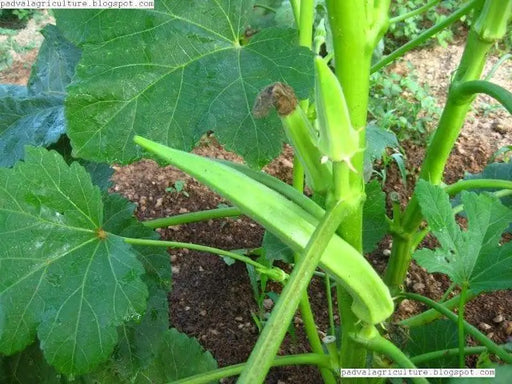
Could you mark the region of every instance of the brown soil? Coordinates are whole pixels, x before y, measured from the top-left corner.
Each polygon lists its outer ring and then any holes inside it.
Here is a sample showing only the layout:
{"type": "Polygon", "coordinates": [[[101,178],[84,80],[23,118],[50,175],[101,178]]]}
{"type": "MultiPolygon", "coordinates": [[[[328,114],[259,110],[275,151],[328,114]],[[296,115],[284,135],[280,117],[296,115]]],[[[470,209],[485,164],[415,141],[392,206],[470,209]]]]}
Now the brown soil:
{"type": "MultiPolygon", "coordinates": [[[[258,330],[250,314],[258,312],[245,266],[238,262],[230,266],[217,256],[193,251],[173,249],[169,251],[173,274],[173,288],[169,295],[170,319],[172,326],[198,339],[205,348],[212,352],[221,367],[245,361],[258,337],[258,330]]],[[[125,196],[137,205],[136,216],[142,220],[213,208],[226,201],[183,173],[171,167],[161,168],[151,161],[143,161],[127,167],[116,167],[113,190],[125,196]],[[184,181],[185,187],[181,193],[165,191],[177,181],[184,181]]],[[[510,144],[512,124],[511,118],[501,111],[490,112],[486,117],[476,108],[466,124],[449,161],[445,176],[446,182],[454,182],[463,176],[464,171],[475,172],[481,171],[494,151],[505,144],[510,144]]],[[[239,217],[185,225],[160,230],[162,237],[169,240],[193,242],[225,249],[255,248],[260,246],[263,232],[261,227],[246,217],[239,217]]],[[[482,295],[470,302],[466,307],[467,319],[494,340],[503,344],[512,333],[512,291],[499,291],[491,294],[482,295]]],[[[455,67],[462,50],[461,46],[451,46],[447,50],[437,47],[409,54],[405,57],[416,65],[420,81],[428,82],[440,103],[444,102],[450,72],[445,66],[455,67]]],[[[403,143],[408,173],[406,187],[402,184],[396,164],[390,164],[384,188],[386,192],[397,191],[404,206],[412,192],[424,155],[423,147],[413,143],[403,143]]],[[[447,277],[440,274],[430,274],[413,263],[405,283],[408,290],[436,299],[440,298],[449,285],[447,277]]],[[[310,367],[291,367],[272,370],[267,379],[267,383],[318,383],[322,380],[316,370],[310,367]]],[[[37,49],[16,56],[11,69],[0,72],[0,82],[26,84],[37,49]]],[[[320,334],[327,329],[326,301],[323,281],[314,278],[309,291],[320,334]]],[[[287,335],[279,354],[299,353],[309,351],[301,320],[299,313],[294,318],[295,337],[287,335]]],[[[285,181],[291,181],[292,158],[291,149],[285,145],[283,154],[265,169],[285,181]]],[[[241,161],[238,157],[223,150],[210,135],[194,152],[202,155],[236,161],[241,161]]],[[[390,239],[386,237],[368,259],[382,273],[387,261],[390,239]]],[[[406,300],[401,303],[396,315],[397,320],[425,310],[420,304],[406,300]]],[[[494,78],[510,87],[512,64],[506,64],[494,78]]],[[[435,247],[435,239],[427,237],[422,246],[435,247]]],[[[269,313],[273,303],[266,301],[264,310],[269,313]]],[[[279,285],[271,284],[272,291],[280,292],[279,285]]],[[[32,28],[32,37],[36,36],[37,27],[32,28]]],[[[402,71],[402,64],[398,64],[395,70],[402,71]]],[[[234,381],[228,378],[225,383],[234,381]]]]}

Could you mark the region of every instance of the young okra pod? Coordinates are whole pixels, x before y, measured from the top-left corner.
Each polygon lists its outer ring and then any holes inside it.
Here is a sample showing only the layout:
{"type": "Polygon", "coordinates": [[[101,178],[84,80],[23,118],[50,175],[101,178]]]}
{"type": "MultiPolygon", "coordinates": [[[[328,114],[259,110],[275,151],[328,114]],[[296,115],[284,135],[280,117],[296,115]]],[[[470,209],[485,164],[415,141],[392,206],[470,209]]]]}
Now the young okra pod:
{"type": "Polygon", "coordinates": [[[317,145],[317,134],[311,125],[305,113],[299,105],[293,89],[289,86],[283,83],[278,82],[265,87],[259,94],[253,108],[253,115],[258,118],[266,116],[271,108],[275,107],[283,125],[284,130],[288,139],[293,146],[300,161],[304,167],[306,178],[309,184],[314,191],[322,194],[327,192],[332,182],[332,165],[328,162],[322,162],[322,153],[317,145]]]}
{"type": "Polygon", "coordinates": [[[358,133],[352,126],[348,108],[341,85],[335,75],[321,57],[315,57],[315,78],[317,119],[320,133],[319,140],[319,147],[323,154],[330,160],[335,162],[344,161],[352,168],[351,159],[356,153],[360,151],[359,144],[359,137],[358,133]]]}

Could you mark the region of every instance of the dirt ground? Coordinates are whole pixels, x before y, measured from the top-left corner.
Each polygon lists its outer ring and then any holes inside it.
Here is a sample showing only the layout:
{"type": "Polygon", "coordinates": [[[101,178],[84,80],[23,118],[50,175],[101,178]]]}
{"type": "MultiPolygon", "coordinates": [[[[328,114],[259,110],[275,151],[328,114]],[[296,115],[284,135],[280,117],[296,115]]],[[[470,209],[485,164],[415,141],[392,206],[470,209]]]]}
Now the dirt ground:
{"type": "MultiPolygon", "coordinates": [[[[221,367],[245,361],[258,337],[258,329],[250,314],[258,312],[245,266],[238,262],[229,267],[220,257],[200,252],[174,249],[169,251],[173,274],[173,288],[169,295],[170,323],[181,331],[197,338],[205,348],[212,352],[221,367]]],[[[142,220],[214,208],[227,202],[220,197],[181,172],[171,167],[161,168],[151,161],[142,161],[129,166],[115,168],[113,191],[121,194],[137,204],[136,215],[142,220]],[[184,182],[182,192],[168,190],[178,182],[184,182]]],[[[492,107],[489,98],[479,97],[450,158],[445,174],[445,182],[453,182],[464,176],[464,171],[475,173],[482,170],[493,153],[502,146],[512,142],[512,119],[506,112],[492,107]]],[[[264,231],[261,227],[246,217],[240,217],[183,225],[159,230],[164,239],[198,243],[225,249],[256,248],[260,246],[264,231]]],[[[420,82],[428,83],[442,106],[451,73],[459,61],[463,47],[458,43],[447,48],[435,47],[409,53],[393,70],[400,72],[405,70],[405,60],[414,63],[420,82]]],[[[511,339],[512,331],[512,291],[500,291],[490,294],[482,295],[467,305],[467,319],[499,344],[511,339]]],[[[390,165],[384,191],[398,191],[404,204],[410,196],[424,156],[424,147],[414,143],[403,143],[408,173],[408,184],[404,187],[395,164],[390,165]]],[[[438,300],[449,285],[448,278],[439,274],[429,274],[413,263],[406,281],[406,289],[438,300]]],[[[0,82],[5,83],[25,84],[38,51],[36,46],[32,49],[12,51],[12,64],[0,72],[0,82]]],[[[272,370],[266,383],[318,383],[322,380],[316,370],[310,367],[292,367],[272,370]]],[[[312,304],[320,333],[328,330],[324,281],[315,278],[309,289],[312,304]]],[[[298,313],[294,318],[295,336],[288,335],[280,350],[280,354],[301,353],[309,350],[298,313]]],[[[282,155],[267,167],[266,171],[286,181],[291,181],[292,151],[285,145],[282,155]]],[[[238,157],[223,150],[212,135],[205,138],[195,152],[204,156],[240,161],[238,157]]],[[[390,239],[385,237],[377,250],[367,257],[380,273],[387,262],[390,239]]],[[[509,60],[495,75],[494,80],[512,90],[512,64],[509,60]]],[[[396,315],[396,319],[407,317],[424,309],[421,305],[406,300],[402,302],[396,315]]],[[[36,38],[38,29],[49,20],[47,16],[46,21],[30,21],[24,36],[14,38],[27,42],[36,38]]],[[[427,238],[422,246],[435,247],[435,239],[427,238]]],[[[264,306],[267,313],[271,310],[273,303],[267,299],[264,306]]],[[[279,293],[279,287],[273,283],[272,289],[279,293]]],[[[0,36],[0,44],[8,40],[0,36]]],[[[493,57],[490,65],[498,59],[493,57]]]]}

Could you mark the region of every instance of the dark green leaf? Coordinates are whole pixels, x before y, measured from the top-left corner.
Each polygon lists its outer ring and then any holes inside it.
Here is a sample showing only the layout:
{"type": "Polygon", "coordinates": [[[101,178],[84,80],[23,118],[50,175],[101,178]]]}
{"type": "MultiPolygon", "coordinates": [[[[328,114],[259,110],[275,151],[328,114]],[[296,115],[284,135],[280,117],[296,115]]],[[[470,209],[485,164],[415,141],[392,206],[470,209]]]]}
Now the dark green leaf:
{"type": "Polygon", "coordinates": [[[294,254],[292,250],[278,238],[270,232],[266,231],[265,232],[263,240],[262,245],[265,251],[265,256],[267,260],[271,263],[275,260],[279,260],[283,261],[287,263],[294,263],[294,254]]]}
{"type": "Polygon", "coordinates": [[[37,60],[32,70],[31,76],[28,87],[0,85],[0,154],[0,166],[10,167],[18,160],[23,158],[25,145],[48,146],[57,142],[66,129],[63,104],[65,95],[65,88],[69,82],[74,71],[75,66],[80,56],[80,51],[62,37],[55,26],[49,25],[42,32],[45,37],[37,60]]]}
{"type": "Polygon", "coordinates": [[[262,166],[279,153],[284,139],[280,123],[275,113],[264,119],[254,119],[251,110],[258,93],[271,82],[282,81],[291,85],[301,99],[308,97],[313,85],[312,52],[297,45],[297,34],[296,30],[266,29],[251,37],[247,45],[241,45],[247,22],[247,12],[251,10],[252,2],[244,0],[232,1],[167,0],[155,3],[155,10],[56,11],[59,27],[75,42],[83,44],[84,51],[66,102],[69,133],[77,156],[97,161],[118,162],[129,162],[141,156],[140,150],[133,144],[131,138],[137,134],[180,149],[190,150],[207,130],[215,130],[217,139],[228,149],[240,153],[252,166],[262,166]]]}
{"type": "MultiPolygon", "coordinates": [[[[438,320],[429,324],[411,328],[409,335],[410,337],[405,350],[409,356],[415,356],[430,352],[454,348],[458,347],[457,325],[449,320],[438,320]]],[[[458,356],[449,356],[427,361],[419,366],[429,368],[440,368],[457,367],[458,361],[458,356]]]]}
{"type": "Polygon", "coordinates": [[[117,223],[127,222],[132,213],[127,207],[116,215],[105,213],[99,188],[93,185],[87,172],[77,162],[68,166],[56,152],[27,147],[26,159],[11,169],[0,169],[1,186],[0,191],[0,351],[5,354],[15,353],[33,342],[37,332],[46,360],[60,371],[71,374],[85,373],[95,368],[109,357],[117,342],[117,326],[139,318],[146,307],[147,289],[140,276],[145,271],[137,258],[141,253],[124,242],[122,238],[107,231],[117,223]]]}
{"type": "Polygon", "coordinates": [[[495,368],[495,378],[451,378],[448,384],[491,384],[489,383],[496,384],[510,384],[512,381],[512,365],[502,365],[504,366],[499,366],[495,368]]]}
{"type": "MultiPolygon", "coordinates": [[[[487,165],[485,169],[481,173],[477,174],[471,174],[467,173],[463,179],[493,179],[512,180],[512,162],[508,163],[494,163],[487,165]]],[[[502,203],[507,207],[512,208],[512,196],[508,196],[501,199],[502,203]]],[[[507,232],[512,232],[512,225],[508,227],[507,232]]],[[[493,190],[487,189],[485,190],[489,192],[493,190]]],[[[474,191],[477,192],[482,192],[480,191],[474,191]]]]}
{"type": "Polygon", "coordinates": [[[31,75],[28,84],[28,90],[31,95],[45,94],[50,95],[65,96],[65,88],[70,82],[73,75],[81,53],[79,49],[63,37],[55,25],[47,25],[41,32],[45,38],[45,40],[39,51],[37,60],[32,69],[31,75]]]}
{"type": "Polygon", "coordinates": [[[462,231],[455,221],[448,196],[440,187],[431,185],[425,181],[419,181],[416,191],[422,211],[433,233],[442,246],[434,251],[425,249],[416,252],[414,256],[417,262],[431,272],[439,272],[447,274],[457,284],[469,283],[470,287],[476,291],[483,291],[512,288],[512,245],[506,244],[500,247],[501,234],[512,221],[512,211],[501,204],[499,200],[493,196],[488,194],[462,193],[462,200],[468,219],[468,231],[462,231]]]}
{"type": "Polygon", "coordinates": [[[217,368],[217,364],[210,352],[205,352],[198,342],[173,328],[168,331],[162,336],[160,344],[153,351],[154,359],[137,377],[133,382],[136,384],[142,384],[165,383],[174,381],[178,379],[213,370],[217,368]]]}
{"type": "Polygon", "coordinates": [[[24,351],[9,357],[4,357],[4,368],[5,372],[1,382],[4,384],[59,384],[65,381],[59,373],[46,362],[38,344],[34,343],[24,350],[24,351]]]}
{"type": "Polygon", "coordinates": [[[382,190],[378,181],[374,180],[367,184],[366,185],[366,198],[363,209],[363,250],[365,254],[373,251],[378,243],[386,233],[388,229],[388,225],[386,215],[385,198],[385,194],[382,190]]]}
{"type": "Polygon", "coordinates": [[[56,142],[65,131],[65,125],[63,105],[63,98],[54,96],[30,96],[24,91],[0,85],[0,154],[0,167],[10,167],[18,160],[23,158],[25,145],[47,146],[56,142]]]}
{"type": "Polygon", "coordinates": [[[369,180],[371,176],[374,161],[380,159],[385,153],[386,148],[397,148],[399,144],[394,133],[390,131],[381,128],[375,124],[369,123],[366,129],[366,146],[364,163],[365,175],[365,180],[369,180]]]}

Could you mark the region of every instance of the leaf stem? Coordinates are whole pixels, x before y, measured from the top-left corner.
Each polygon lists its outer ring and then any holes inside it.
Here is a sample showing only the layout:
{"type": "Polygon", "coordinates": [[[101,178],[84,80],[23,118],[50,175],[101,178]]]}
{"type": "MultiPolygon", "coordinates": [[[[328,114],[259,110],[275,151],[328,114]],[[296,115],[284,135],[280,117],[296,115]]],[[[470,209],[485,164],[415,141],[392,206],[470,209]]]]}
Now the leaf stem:
{"type": "Polygon", "coordinates": [[[445,19],[424,32],[417,37],[391,53],[371,67],[371,73],[373,73],[393,62],[399,57],[403,56],[404,54],[420,45],[438,32],[455,22],[463,16],[470,12],[480,0],[472,0],[445,19]]]}
{"type": "Polygon", "coordinates": [[[334,336],[335,334],[335,327],[333,309],[333,305],[331,289],[332,289],[331,284],[330,278],[328,274],[325,274],[324,277],[326,294],[328,311],[329,325],[329,330],[328,334],[334,336]]]}
{"type": "Polygon", "coordinates": [[[187,213],[173,216],[143,221],[142,224],[147,227],[152,228],[163,228],[171,226],[184,224],[201,221],[204,221],[212,219],[222,218],[238,216],[242,214],[238,208],[234,207],[227,207],[225,208],[220,208],[187,213]]]}
{"type": "Polygon", "coordinates": [[[475,189],[512,189],[512,181],[508,180],[498,179],[471,179],[467,180],[460,180],[453,184],[449,185],[444,188],[445,192],[452,196],[457,194],[464,190],[475,189]]]}
{"type": "Polygon", "coordinates": [[[457,321],[458,329],[459,356],[459,368],[465,368],[465,355],[464,351],[465,347],[465,343],[464,320],[464,313],[467,296],[468,285],[467,281],[462,284],[457,316],[458,316],[458,323],[457,321]]]}
{"type": "MultiPolygon", "coordinates": [[[[246,256],[236,253],[212,247],[191,243],[157,240],[149,239],[131,238],[123,237],[124,241],[128,244],[146,246],[155,246],[173,248],[182,248],[215,254],[224,257],[228,257],[245,263],[253,266],[258,269],[262,273],[266,273],[266,271],[275,270],[275,271],[279,270],[277,267],[269,268],[257,262],[246,256]]],[[[285,274],[285,272],[281,270],[281,272],[285,274]]]]}
{"type": "MultiPolygon", "coordinates": [[[[227,377],[234,376],[240,374],[247,364],[247,362],[238,364],[195,375],[191,377],[172,382],[172,384],[199,384],[208,383],[227,377]]],[[[303,354],[277,357],[271,362],[271,366],[275,367],[291,365],[314,365],[327,368],[330,367],[329,356],[322,354],[309,353],[307,354],[303,354]]]]}
{"type": "MultiPolygon", "coordinates": [[[[401,320],[398,324],[402,326],[409,327],[415,327],[424,325],[436,320],[441,317],[442,317],[442,313],[432,308],[428,310],[417,315],[411,317],[407,319],[401,320]]],[[[457,295],[452,298],[446,301],[438,304],[448,310],[455,307],[459,304],[460,299],[460,295],[457,295]]],[[[469,301],[477,295],[469,288],[466,295],[466,302],[469,301]]]]}
{"type": "Polygon", "coordinates": [[[279,299],[250,356],[248,362],[239,379],[239,383],[246,383],[257,384],[262,383],[271,365],[273,358],[277,352],[302,295],[307,287],[312,276],[330,239],[335,232],[343,215],[343,205],[339,203],[329,209],[315,230],[302,256],[291,273],[290,277],[281,294],[279,299]]]}
{"type": "Polygon", "coordinates": [[[454,85],[454,97],[460,99],[470,98],[474,95],[482,93],[490,96],[500,103],[508,112],[512,114],[512,93],[498,85],[485,80],[473,80],[454,85]]]}
{"type": "MultiPolygon", "coordinates": [[[[418,355],[410,358],[411,361],[416,365],[424,363],[428,361],[440,358],[451,356],[457,356],[460,352],[459,347],[455,348],[439,350],[418,355]]],[[[475,347],[465,347],[463,351],[465,355],[475,354],[479,354],[487,351],[487,348],[483,346],[477,346],[475,347]]]]}
{"type": "MultiPolygon", "coordinates": [[[[512,365],[512,355],[508,353],[502,348],[489,339],[476,328],[465,321],[463,321],[464,330],[484,346],[491,352],[498,356],[505,362],[512,365]]],[[[426,304],[457,324],[458,321],[458,316],[443,305],[436,302],[426,297],[417,294],[409,293],[401,293],[400,295],[413,300],[419,301],[426,304]]]]}

